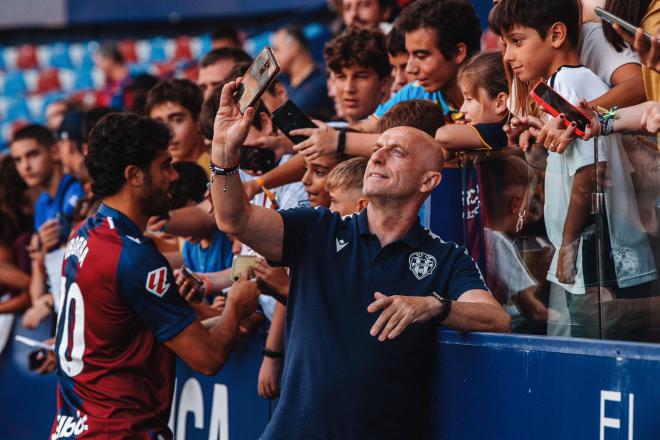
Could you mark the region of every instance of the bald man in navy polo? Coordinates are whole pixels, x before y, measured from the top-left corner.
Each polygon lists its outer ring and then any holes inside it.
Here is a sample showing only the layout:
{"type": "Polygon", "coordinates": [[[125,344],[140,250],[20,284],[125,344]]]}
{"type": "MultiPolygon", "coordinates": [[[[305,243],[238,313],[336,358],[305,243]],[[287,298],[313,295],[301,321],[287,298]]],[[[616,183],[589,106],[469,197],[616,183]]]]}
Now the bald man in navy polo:
{"type": "Polygon", "coordinates": [[[232,96],[236,82],[224,86],[215,123],[212,149],[213,197],[216,220],[220,229],[234,236],[273,262],[291,268],[291,285],[287,308],[286,353],[280,401],[262,439],[424,439],[430,407],[430,383],[435,331],[439,323],[460,331],[509,331],[510,318],[489,292],[477,267],[463,248],[444,242],[421,226],[417,214],[422,203],[440,182],[443,159],[441,148],[429,135],[410,127],[397,127],[383,133],[374,147],[364,178],[363,192],[369,199],[369,207],[359,214],[343,218],[325,209],[298,208],[279,212],[248,204],[237,173],[239,149],[246,137],[254,110],[249,108],[242,116],[232,96]]]}

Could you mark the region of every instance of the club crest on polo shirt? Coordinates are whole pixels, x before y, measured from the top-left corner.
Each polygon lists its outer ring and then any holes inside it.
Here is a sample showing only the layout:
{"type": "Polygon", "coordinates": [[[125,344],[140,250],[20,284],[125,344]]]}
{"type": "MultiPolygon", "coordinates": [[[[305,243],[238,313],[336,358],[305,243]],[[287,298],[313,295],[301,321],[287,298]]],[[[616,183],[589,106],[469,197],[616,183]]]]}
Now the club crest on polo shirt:
{"type": "Polygon", "coordinates": [[[437,262],[434,256],[428,254],[423,252],[415,252],[410,255],[409,260],[409,267],[412,272],[418,280],[420,280],[431,274],[437,266],[437,262]]]}
{"type": "Polygon", "coordinates": [[[170,285],[167,281],[167,271],[166,267],[162,267],[157,269],[150,271],[147,276],[146,286],[145,286],[148,291],[158,296],[158,297],[162,297],[166,293],[170,286],[170,285]]]}

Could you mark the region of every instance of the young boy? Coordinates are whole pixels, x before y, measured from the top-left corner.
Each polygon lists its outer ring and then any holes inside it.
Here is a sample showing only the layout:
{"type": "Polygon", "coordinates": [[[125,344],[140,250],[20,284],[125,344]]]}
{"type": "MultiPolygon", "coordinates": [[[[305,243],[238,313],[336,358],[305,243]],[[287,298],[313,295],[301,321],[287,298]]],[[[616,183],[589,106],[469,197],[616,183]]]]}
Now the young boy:
{"type": "Polygon", "coordinates": [[[348,215],[361,212],[368,204],[368,199],[363,195],[362,190],[363,181],[368,159],[360,157],[356,157],[340,163],[328,174],[326,185],[326,189],[329,193],[330,203],[329,209],[337,212],[342,216],[348,215]]]}
{"type": "Polygon", "coordinates": [[[379,104],[389,98],[392,78],[385,43],[385,38],[380,32],[366,29],[350,28],[326,44],[324,51],[325,60],[334,79],[336,98],[343,111],[343,115],[349,123],[357,123],[372,114],[379,104]]]}
{"type": "Polygon", "coordinates": [[[192,161],[197,163],[209,174],[210,155],[205,144],[199,125],[199,116],[203,100],[202,92],[196,84],[191,81],[183,79],[171,79],[162,81],[149,91],[147,102],[147,111],[150,117],[167,125],[172,135],[170,142],[169,149],[174,162],[181,161],[192,161]]]}
{"type": "Polygon", "coordinates": [[[66,241],[72,226],[71,222],[77,202],[84,194],[82,187],[72,175],[64,174],[56,141],[51,131],[43,125],[31,124],[17,131],[10,144],[10,152],[20,176],[30,188],[37,188],[43,191],[36,200],[34,210],[34,227],[37,232],[39,245],[46,253],[45,262],[50,288],[57,303],[59,293],[63,250],[61,247],[66,241]]]}
{"type": "Polygon", "coordinates": [[[409,76],[406,71],[409,56],[405,46],[405,35],[394,27],[386,37],[386,44],[389,63],[391,67],[393,80],[391,90],[391,96],[393,96],[409,82],[409,76]]]}
{"type": "MultiPolygon", "coordinates": [[[[619,136],[600,137],[597,159],[594,154],[594,140],[575,139],[565,154],[549,153],[545,181],[546,195],[544,211],[546,228],[550,240],[556,249],[547,278],[551,282],[550,305],[559,315],[558,320],[548,323],[548,334],[569,336],[599,337],[599,295],[586,293],[600,284],[614,290],[616,297],[630,297],[642,292],[647,284],[657,277],[652,254],[641,225],[630,175],[630,163],[621,148],[619,136]],[[601,268],[597,268],[597,217],[590,215],[592,194],[599,190],[596,185],[596,172],[603,182],[609,182],[604,210],[600,214],[604,233],[601,237],[603,250],[600,256],[601,268]],[[602,268],[602,277],[598,277],[598,270],[602,268]]],[[[561,95],[575,106],[581,98],[591,101],[607,92],[608,86],[589,69],[580,65],[578,47],[580,24],[577,0],[502,0],[493,10],[489,18],[491,28],[502,37],[506,46],[504,58],[520,81],[525,82],[543,78],[561,95]]],[[[616,323],[611,315],[603,318],[607,336],[616,323]]]]}

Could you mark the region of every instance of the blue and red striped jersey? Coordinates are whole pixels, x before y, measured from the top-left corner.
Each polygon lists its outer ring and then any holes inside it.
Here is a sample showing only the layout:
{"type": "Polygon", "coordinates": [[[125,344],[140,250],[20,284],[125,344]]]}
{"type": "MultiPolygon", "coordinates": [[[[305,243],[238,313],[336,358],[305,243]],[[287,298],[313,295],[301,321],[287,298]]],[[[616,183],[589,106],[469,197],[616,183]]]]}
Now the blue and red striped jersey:
{"type": "Polygon", "coordinates": [[[97,213],[84,222],[75,230],[67,244],[62,271],[62,298],[59,308],[56,337],[58,388],[57,395],[58,409],[50,439],[96,439],[101,438],[124,439],[171,438],[172,434],[167,426],[175,377],[175,355],[162,343],[176,335],[196,319],[195,314],[178,292],[170,266],[151,240],[143,236],[138,227],[122,213],[102,204],[97,213]]]}

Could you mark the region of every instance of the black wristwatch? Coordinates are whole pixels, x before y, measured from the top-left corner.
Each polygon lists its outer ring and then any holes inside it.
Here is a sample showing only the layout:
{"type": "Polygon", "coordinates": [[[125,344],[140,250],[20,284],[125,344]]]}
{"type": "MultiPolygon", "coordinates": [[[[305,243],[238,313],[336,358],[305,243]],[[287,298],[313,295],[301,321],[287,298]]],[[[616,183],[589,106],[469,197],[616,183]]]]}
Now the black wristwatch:
{"type": "Polygon", "coordinates": [[[451,311],[452,301],[441,296],[435,292],[431,292],[430,296],[431,295],[443,305],[442,309],[439,315],[435,319],[436,324],[441,324],[447,318],[451,311]]]}
{"type": "Polygon", "coordinates": [[[262,354],[266,357],[272,358],[275,359],[283,359],[284,357],[284,352],[282,351],[277,351],[271,350],[267,348],[262,349],[262,354]]]}

